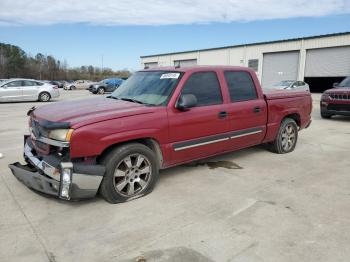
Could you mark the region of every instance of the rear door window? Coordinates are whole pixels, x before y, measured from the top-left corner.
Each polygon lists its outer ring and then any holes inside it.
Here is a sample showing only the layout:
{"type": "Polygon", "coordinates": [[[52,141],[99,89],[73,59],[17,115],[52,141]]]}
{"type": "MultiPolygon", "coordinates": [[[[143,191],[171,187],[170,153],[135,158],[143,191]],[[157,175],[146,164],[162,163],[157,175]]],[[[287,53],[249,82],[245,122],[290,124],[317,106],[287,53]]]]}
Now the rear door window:
{"type": "Polygon", "coordinates": [[[217,76],[215,72],[199,72],[197,73],[193,73],[189,78],[185,84],[182,90],[182,94],[193,94],[197,99],[197,106],[205,106],[221,104],[223,102],[220,85],[217,76]]]}
{"type": "Polygon", "coordinates": [[[28,87],[32,86],[36,86],[36,82],[27,80],[24,80],[23,82],[23,86],[27,86],[25,87],[30,86],[28,87]]]}
{"type": "Polygon", "coordinates": [[[238,102],[243,101],[254,100],[258,98],[256,91],[256,89],[253,81],[249,73],[241,71],[225,71],[224,74],[226,82],[228,87],[231,100],[231,102],[238,102]]]}

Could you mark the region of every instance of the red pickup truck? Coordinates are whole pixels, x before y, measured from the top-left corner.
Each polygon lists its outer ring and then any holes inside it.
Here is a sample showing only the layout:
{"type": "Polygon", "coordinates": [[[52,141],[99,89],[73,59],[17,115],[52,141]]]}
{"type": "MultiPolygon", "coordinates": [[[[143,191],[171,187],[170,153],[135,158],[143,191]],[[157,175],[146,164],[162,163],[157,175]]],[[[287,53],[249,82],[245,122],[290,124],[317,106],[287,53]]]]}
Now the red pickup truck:
{"type": "Polygon", "coordinates": [[[159,178],[159,170],[192,161],[264,143],[277,153],[288,153],[294,150],[298,136],[298,131],[309,126],[311,122],[312,100],[309,92],[298,92],[278,91],[264,95],[254,71],[242,67],[216,66],[198,67],[187,68],[169,67],[144,70],[135,73],[114,92],[110,96],[76,101],[61,102],[32,109],[28,112],[29,117],[30,135],[25,137],[24,157],[27,164],[23,165],[17,162],[9,166],[15,176],[32,189],[69,200],[93,197],[98,191],[108,202],[117,203],[133,199],[151,192],[159,178]]]}

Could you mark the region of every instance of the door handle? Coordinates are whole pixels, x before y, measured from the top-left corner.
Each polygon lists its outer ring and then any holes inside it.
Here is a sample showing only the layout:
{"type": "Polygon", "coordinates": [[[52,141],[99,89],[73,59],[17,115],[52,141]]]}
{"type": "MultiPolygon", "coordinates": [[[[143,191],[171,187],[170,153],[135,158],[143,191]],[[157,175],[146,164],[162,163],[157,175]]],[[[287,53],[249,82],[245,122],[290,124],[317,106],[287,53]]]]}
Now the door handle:
{"type": "Polygon", "coordinates": [[[253,111],[256,113],[259,113],[261,110],[261,108],[259,107],[255,107],[253,111]]]}
{"type": "Polygon", "coordinates": [[[226,118],[228,115],[229,114],[225,111],[220,112],[218,113],[218,117],[221,119],[226,118]]]}

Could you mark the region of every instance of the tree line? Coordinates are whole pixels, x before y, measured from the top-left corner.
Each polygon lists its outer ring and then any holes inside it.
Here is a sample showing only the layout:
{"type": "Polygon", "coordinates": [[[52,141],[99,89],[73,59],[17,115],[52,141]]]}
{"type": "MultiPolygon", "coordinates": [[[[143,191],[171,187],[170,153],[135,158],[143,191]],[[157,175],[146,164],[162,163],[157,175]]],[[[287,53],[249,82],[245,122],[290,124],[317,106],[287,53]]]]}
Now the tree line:
{"type": "Polygon", "coordinates": [[[95,67],[91,65],[72,68],[68,67],[67,61],[61,61],[50,55],[46,55],[39,53],[34,56],[28,54],[18,46],[8,44],[0,43],[0,78],[29,78],[41,80],[74,80],[83,79],[97,81],[106,78],[114,77],[125,78],[129,77],[131,71],[125,70],[113,71],[112,69],[95,67]]]}

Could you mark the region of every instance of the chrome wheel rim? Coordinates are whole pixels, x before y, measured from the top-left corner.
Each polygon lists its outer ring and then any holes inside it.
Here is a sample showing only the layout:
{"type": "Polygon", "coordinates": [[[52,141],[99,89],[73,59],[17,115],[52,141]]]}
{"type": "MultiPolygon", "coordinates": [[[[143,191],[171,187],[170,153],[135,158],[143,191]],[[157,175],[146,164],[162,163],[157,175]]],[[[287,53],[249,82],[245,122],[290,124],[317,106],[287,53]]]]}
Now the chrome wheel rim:
{"type": "Polygon", "coordinates": [[[141,193],[147,188],[151,179],[151,175],[152,171],[150,162],[148,158],[141,154],[133,154],[126,157],[117,164],[114,174],[113,181],[115,190],[120,194],[127,197],[131,197],[141,193]]]}
{"type": "Polygon", "coordinates": [[[295,128],[291,125],[293,124],[289,124],[288,123],[282,132],[282,149],[283,147],[284,151],[288,151],[293,148],[294,145],[296,140],[296,133],[295,128]]]}
{"type": "Polygon", "coordinates": [[[47,94],[42,94],[41,96],[41,100],[46,102],[47,100],[48,102],[49,96],[48,94],[47,94]]]}

